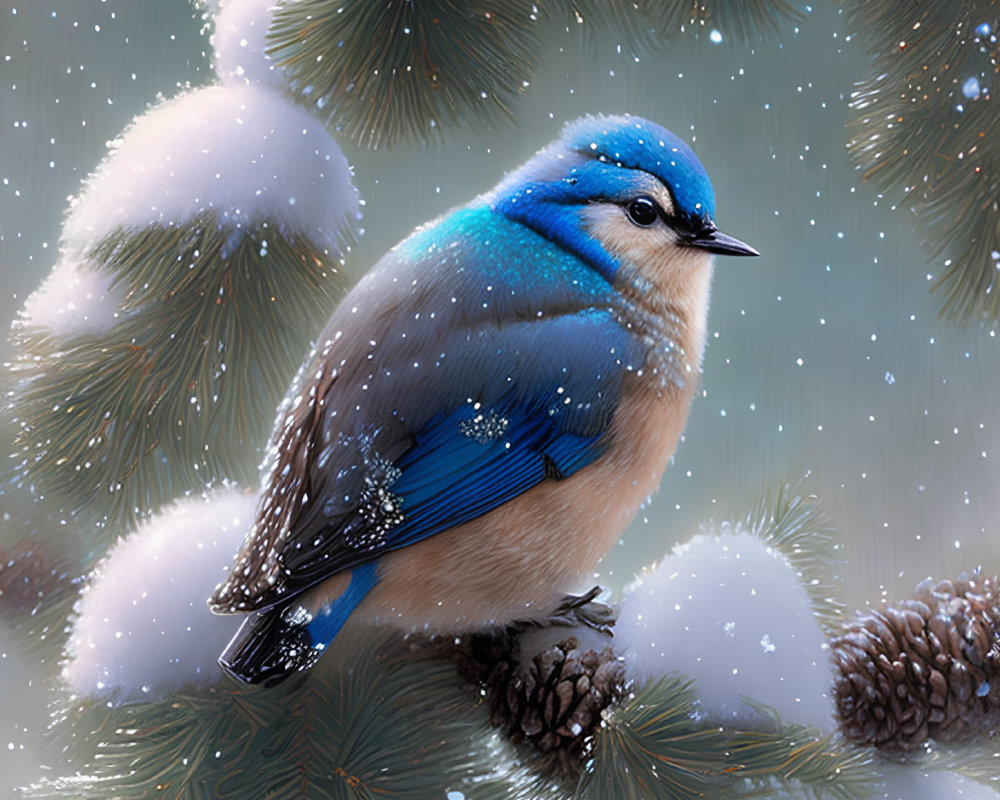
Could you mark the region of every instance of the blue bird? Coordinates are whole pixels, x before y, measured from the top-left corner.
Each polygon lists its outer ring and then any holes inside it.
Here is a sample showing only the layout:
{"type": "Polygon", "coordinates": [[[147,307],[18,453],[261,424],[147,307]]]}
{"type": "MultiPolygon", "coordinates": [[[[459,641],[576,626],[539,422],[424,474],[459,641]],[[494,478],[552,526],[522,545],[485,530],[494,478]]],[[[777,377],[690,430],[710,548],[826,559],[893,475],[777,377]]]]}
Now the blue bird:
{"type": "Polygon", "coordinates": [[[655,491],[683,428],[701,368],[713,255],[758,255],[752,247],[716,229],[714,190],[700,161],[678,137],[656,124],[635,116],[588,116],[566,124],[558,138],[487,193],[421,227],[382,257],[337,308],[279,410],[256,519],[226,578],[209,602],[216,613],[249,614],[219,660],[240,681],[270,685],[313,665],[352,614],[371,622],[438,632],[459,632],[552,614],[567,590],[586,577],[620,535],[646,497],[655,491]]]}

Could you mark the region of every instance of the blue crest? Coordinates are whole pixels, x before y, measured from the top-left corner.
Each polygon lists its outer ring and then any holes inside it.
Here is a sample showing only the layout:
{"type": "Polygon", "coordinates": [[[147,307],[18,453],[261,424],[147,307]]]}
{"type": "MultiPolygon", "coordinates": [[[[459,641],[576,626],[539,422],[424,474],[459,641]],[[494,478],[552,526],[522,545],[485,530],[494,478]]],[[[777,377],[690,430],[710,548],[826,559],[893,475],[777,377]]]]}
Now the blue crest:
{"type": "Polygon", "coordinates": [[[715,196],[713,187],[703,166],[689,146],[669,130],[642,117],[626,115],[618,116],[594,115],[580,118],[566,124],[561,133],[561,143],[582,155],[607,160],[626,168],[642,170],[659,178],[670,190],[680,213],[694,219],[706,216],[715,219],[715,196]]]}

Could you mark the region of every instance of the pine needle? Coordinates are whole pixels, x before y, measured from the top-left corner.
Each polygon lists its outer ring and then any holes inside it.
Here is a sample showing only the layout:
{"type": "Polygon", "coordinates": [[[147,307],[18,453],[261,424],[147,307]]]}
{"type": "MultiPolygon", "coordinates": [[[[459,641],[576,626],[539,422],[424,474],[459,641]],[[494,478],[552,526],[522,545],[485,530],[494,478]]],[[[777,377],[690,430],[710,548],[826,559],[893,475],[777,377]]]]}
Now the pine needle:
{"type": "Polygon", "coordinates": [[[423,0],[419,3],[402,0],[286,0],[276,9],[269,35],[269,56],[283,67],[297,100],[319,110],[352,140],[372,148],[436,139],[442,128],[467,117],[485,125],[499,112],[511,116],[510,106],[531,79],[539,46],[534,30],[536,18],[533,3],[528,0],[508,0],[502,4],[483,0],[423,0]]]}
{"type": "Polygon", "coordinates": [[[735,498],[725,503],[726,520],[720,522],[712,521],[702,527],[707,534],[745,531],[754,535],[785,556],[809,597],[815,618],[827,635],[839,633],[843,621],[845,605],[841,597],[841,580],[837,573],[838,568],[845,563],[842,544],[829,518],[822,509],[818,497],[807,490],[804,481],[781,483],[763,492],[749,510],[735,498]]]}
{"type": "MultiPolygon", "coordinates": [[[[763,495],[740,523],[743,527],[783,554],[787,558],[810,598],[816,620],[828,634],[838,631],[843,620],[845,606],[840,596],[839,579],[834,570],[844,562],[843,547],[829,519],[822,510],[817,496],[806,492],[803,486],[786,482],[763,495]]],[[[724,523],[719,527],[726,528],[728,524],[724,523]]]]}
{"type": "Polygon", "coordinates": [[[873,77],[859,83],[852,95],[849,151],[864,180],[870,180],[883,191],[901,199],[897,203],[915,212],[927,234],[923,242],[929,264],[944,259],[945,269],[937,275],[931,289],[941,297],[943,317],[957,322],[1000,322],[1000,291],[996,285],[1000,254],[1000,119],[992,105],[991,85],[995,83],[1000,54],[996,36],[1000,2],[900,3],[889,0],[852,0],[845,3],[849,30],[868,46],[874,58],[873,77]]]}
{"type": "Polygon", "coordinates": [[[227,478],[249,485],[256,481],[257,450],[265,441],[275,410],[309,342],[335,304],[344,284],[330,257],[264,223],[245,228],[221,227],[208,212],[186,225],[155,225],[137,233],[118,231],[103,239],[87,258],[94,268],[111,271],[126,289],[120,317],[107,333],[80,335],[67,342],[30,327],[21,333],[13,369],[17,382],[10,407],[20,430],[15,442],[17,480],[32,483],[74,511],[92,505],[105,515],[110,528],[142,516],[185,491],[200,490],[211,481],[227,478]]]}
{"type": "Polygon", "coordinates": [[[774,796],[775,787],[794,788],[844,800],[867,796],[870,773],[868,751],[856,749],[834,736],[825,736],[804,726],[782,726],[776,723],[774,732],[734,730],[703,724],[690,680],[670,676],[644,687],[633,699],[607,716],[607,726],[595,736],[593,758],[576,791],[580,800],[684,800],[688,798],[750,796],[774,796]]]}
{"type": "Polygon", "coordinates": [[[24,795],[34,800],[87,796],[91,800],[152,798],[234,800],[346,799],[391,797],[403,800],[441,800],[445,786],[474,782],[476,799],[497,800],[510,796],[505,783],[490,778],[496,754],[484,745],[488,736],[484,712],[461,689],[452,663],[413,661],[397,638],[373,631],[357,652],[333,651],[299,684],[258,691],[222,684],[209,690],[181,692],[165,700],[117,706],[66,699],[55,731],[85,762],[62,766],[67,774],[28,788],[24,795]],[[87,731],[84,743],[74,734],[87,731]]]}

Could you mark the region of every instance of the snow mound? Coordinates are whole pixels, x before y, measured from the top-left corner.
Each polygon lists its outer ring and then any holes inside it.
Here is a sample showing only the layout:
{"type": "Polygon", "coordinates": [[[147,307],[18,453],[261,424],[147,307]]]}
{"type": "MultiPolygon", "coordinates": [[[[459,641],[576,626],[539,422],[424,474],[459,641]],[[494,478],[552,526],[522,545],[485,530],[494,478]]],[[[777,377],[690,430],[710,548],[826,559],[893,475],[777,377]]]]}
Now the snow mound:
{"type": "Polygon", "coordinates": [[[256,498],[232,488],[213,493],[208,498],[192,497],[177,502],[148,521],[127,538],[119,540],[95,570],[77,604],[62,677],[75,692],[122,701],[159,698],[183,686],[205,686],[217,680],[221,673],[216,660],[242,621],[242,617],[213,615],[206,600],[223,577],[253,518],[256,498]]]}
{"type": "Polygon", "coordinates": [[[358,196],[346,158],[320,122],[282,95],[256,84],[201,87],[161,103],[133,121],[72,203],[63,229],[62,244],[66,253],[81,257],[106,235],[120,228],[131,232],[157,224],[183,224],[204,211],[214,211],[221,224],[239,225],[267,221],[277,224],[284,235],[304,237],[332,253],[339,253],[343,233],[357,220],[358,196]]]}
{"type": "Polygon", "coordinates": [[[676,548],[662,562],[627,587],[615,633],[615,652],[625,656],[627,673],[641,684],[671,672],[693,677],[705,716],[713,721],[754,725],[759,716],[743,697],[776,709],[783,721],[809,724],[825,731],[833,730],[833,705],[830,697],[831,675],[826,639],[815,621],[809,597],[785,557],[753,535],[740,531],[723,535],[701,535],[676,548]]]}

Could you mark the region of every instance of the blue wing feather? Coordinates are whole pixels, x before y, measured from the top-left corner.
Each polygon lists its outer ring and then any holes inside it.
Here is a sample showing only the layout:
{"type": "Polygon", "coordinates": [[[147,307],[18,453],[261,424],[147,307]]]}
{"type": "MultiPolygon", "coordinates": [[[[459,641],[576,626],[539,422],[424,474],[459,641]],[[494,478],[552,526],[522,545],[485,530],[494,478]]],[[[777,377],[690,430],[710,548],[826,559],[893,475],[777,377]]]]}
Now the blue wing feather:
{"type": "Polygon", "coordinates": [[[547,478],[546,458],[554,462],[561,476],[568,477],[597,458],[604,449],[603,433],[581,436],[559,430],[561,420],[547,411],[516,409],[506,412],[507,434],[493,440],[480,442],[463,433],[463,423],[468,421],[468,410],[462,408],[437,421],[398,464],[402,475],[391,485],[391,491],[400,497],[405,520],[390,535],[390,547],[406,546],[441,531],[463,524],[501,505],[547,478]]]}

